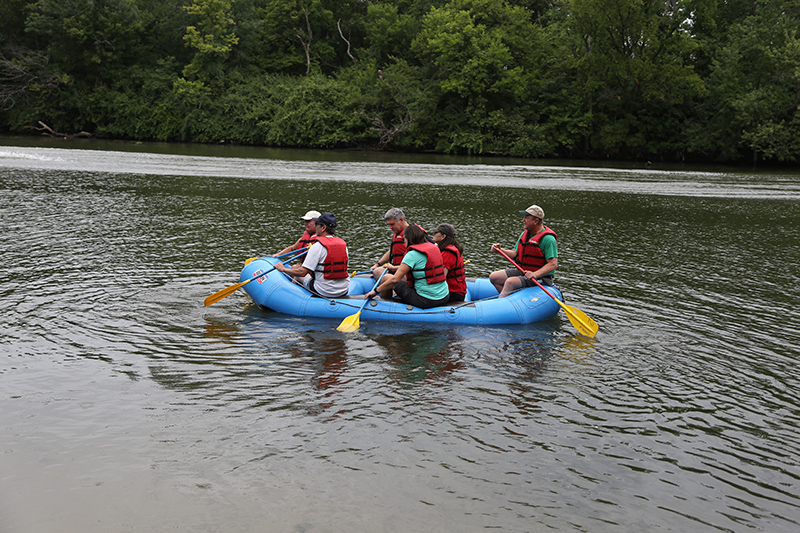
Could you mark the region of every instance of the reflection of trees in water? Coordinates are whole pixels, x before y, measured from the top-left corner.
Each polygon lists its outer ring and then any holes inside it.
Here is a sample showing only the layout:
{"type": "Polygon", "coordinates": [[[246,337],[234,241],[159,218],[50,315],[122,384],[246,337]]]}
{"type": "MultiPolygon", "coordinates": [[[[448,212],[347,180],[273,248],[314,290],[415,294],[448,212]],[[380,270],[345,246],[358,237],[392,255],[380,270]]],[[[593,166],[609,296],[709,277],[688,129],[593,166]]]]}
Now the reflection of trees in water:
{"type": "Polygon", "coordinates": [[[560,380],[565,373],[585,371],[595,351],[597,341],[577,335],[562,335],[550,324],[500,328],[462,327],[436,329],[413,324],[363,324],[357,334],[345,335],[335,329],[335,323],[319,323],[270,313],[269,320],[264,320],[263,312],[255,311],[239,321],[207,316],[194,351],[164,343],[164,349],[151,355],[150,371],[153,380],[165,387],[225,403],[249,403],[259,408],[298,409],[313,416],[336,417],[359,406],[362,390],[379,386],[382,377],[393,387],[400,389],[426,385],[446,387],[459,380],[469,385],[478,371],[506,389],[509,404],[523,414],[538,410],[542,401],[548,401],[548,383],[556,372],[560,380]],[[368,378],[368,383],[357,385],[362,374],[368,378]]]}
{"type": "Polygon", "coordinates": [[[211,319],[206,319],[206,323],[204,327],[204,337],[209,340],[214,341],[219,341],[225,344],[235,344],[235,339],[241,335],[240,329],[238,323],[226,322],[218,322],[211,319]]]}
{"type": "Polygon", "coordinates": [[[511,329],[502,337],[497,334],[494,338],[494,349],[480,350],[488,357],[499,357],[494,366],[496,370],[506,375],[511,403],[523,412],[539,409],[547,394],[542,392],[555,372],[560,380],[571,371],[571,364],[580,365],[573,368],[575,372],[583,371],[595,352],[596,340],[577,335],[561,336],[549,329],[534,330],[528,325],[525,330],[511,329]],[[516,333],[512,337],[507,333],[516,333]]]}
{"type": "Polygon", "coordinates": [[[451,376],[454,372],[463,367],[463,338],[455,331],[420,330],[391,335],[377,335],[371,336],[376,343],[384,349],[391,358],[389,362],[393,365],[388,375],[395,381],[402,384],[412,384],[422,382],[440,382],[451,376]]]}
{"type": "Polygon", "coordinates": [[[343,391],[348,380],[343,379],[348,369],[347,358],[347,339],[337,332],[319,331],[309,331],[300,335],[296,341],[287,346],[287,350],[292,357],[312,371],[308,380],[313,390],[320,392],[316,400],[304,406],[304,410],[310,414],[317,415],[327,413],[329,417],[333,418],[343,413],[344,409],[333,410],[336,406],[335,396],[343,391]]]}

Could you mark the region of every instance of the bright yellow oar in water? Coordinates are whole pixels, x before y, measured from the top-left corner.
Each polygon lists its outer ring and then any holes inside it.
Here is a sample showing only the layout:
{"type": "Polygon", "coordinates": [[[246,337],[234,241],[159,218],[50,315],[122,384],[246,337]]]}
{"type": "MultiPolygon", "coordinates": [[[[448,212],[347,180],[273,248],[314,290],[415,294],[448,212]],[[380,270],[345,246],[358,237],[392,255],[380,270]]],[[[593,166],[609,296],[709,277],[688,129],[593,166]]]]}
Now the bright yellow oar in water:
{"type": "MultiPolygon", "coordinates": [[[[351,332],[357,330],[360,326],[360,315],[370,298],[365,298],[365,299],[358,311],[358,312],[345,318],[337,328],[337,330],[344,332],[351,332]]],[[[384,270],[380,277],[369,292],[376,289],[384,276],[388,270],[384,270]]]]}
{"type": "MultiPolygon", "coordinates": [[[[206,298],[204,301],[204,306],[209,306],[237,291],[237,290],[253,280],[259,278],[277,268],[274,266],[258,275],[239,283],[232,285],[214,293],[206,298]]],[[[307,250],[304,251],[282,262],[286,264],[306,254],[307,250]]]]}
{"type": "MultiPolygon", "coordinates": [[[[532,279],[547,295],[554,299],[559,306],[564,310],[573,326],[582,334],[592,338],[596,336],[599,328],[596,322],[578,309],[573,307],[567,306],[552,294],[536,279],[532,279]]],[[[510,257],[501,250],[496,250],[515,266],[521,273],[526,271],[510,257]]]]}

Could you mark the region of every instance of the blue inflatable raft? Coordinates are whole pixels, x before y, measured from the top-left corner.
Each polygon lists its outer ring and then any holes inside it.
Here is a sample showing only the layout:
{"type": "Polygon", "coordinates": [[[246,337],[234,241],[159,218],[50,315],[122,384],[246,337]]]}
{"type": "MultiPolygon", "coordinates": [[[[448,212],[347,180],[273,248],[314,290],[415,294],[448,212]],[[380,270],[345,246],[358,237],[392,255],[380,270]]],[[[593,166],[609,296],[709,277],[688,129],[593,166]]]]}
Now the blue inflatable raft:
{"type": "MultiPolygon", "coordinates": [[[[367,303],[360,315],[360,321],[420,322],[483,325],[525,324],[552,318],[559,312],[559,305],[538,287],[527,288],[500,299],[496,290],[486,277],[467,281],[468,290],[467,301],[429,309],[421,309],[401,302],[376,298],[367,303]]],[[[364,302],[363,295],[372,289],[375,281],[371,276],[358,276],[351,278],[349,294],[345,297],[332,299],[316,296],[298,284],[293,282],[289,276],[273,269],[280,259],[264,257],[249,262],[241,271],[240,281],[257,278],[244,286],[244,291],[260,306],[284,314],[304,317],[327,318],[341,320],[357,312],[364,302]]],[[[547,288],[557,298],[562,299],[562,295],[557,286],[547,288]]]]}

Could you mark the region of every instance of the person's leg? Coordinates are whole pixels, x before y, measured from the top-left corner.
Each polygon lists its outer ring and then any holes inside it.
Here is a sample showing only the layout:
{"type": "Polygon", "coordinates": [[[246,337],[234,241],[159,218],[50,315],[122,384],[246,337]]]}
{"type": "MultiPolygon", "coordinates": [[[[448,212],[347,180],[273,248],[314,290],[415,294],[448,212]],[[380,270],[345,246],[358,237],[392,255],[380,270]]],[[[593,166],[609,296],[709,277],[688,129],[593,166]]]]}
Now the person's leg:
{"type": "Polygon", "coordinates": [[[498,293],[502,291],[505,282],[508,277],[505,270],[499,270],[491,273],[489,279],[492,284],[496,289],[498,293]]]}
{"type": "Polygon", "coordinates": [[[500,293],[500,297],[504,297],[510,293],[523,287],[524,283],[523,280],[526,278],[519,276],[513,276],[507,278],[504,284],[500,293]]]}
{"type": "Polygon", "coordinates": [[[440,300],[432,300],[422,297],[411,287],[408,284],[404,279],[395,286],[394,290],[403,302],[423,309],[426,309],[447,304],[448,297],[446,297],[440,300]]]}
{"type": "Polygon", "coordinates": [[[454,293],[449,293],[448,303],[459,303],[464,301],[466,295],[462,294],[454,293]]]}
{"type": "MultiPolygon", "coordinates": [[[[373,270],[373,277],[377,282],[381,277],[381,276],[386,269],[382,267],[378,267],[373,270]]],[[[390,288],[389,290],[385,290],[380,293],[379,292],[379,296],[385,299],[392,299],[392,291],[390,288]]],[[[387,271],[385,277],[391,275],[391,271],[387,271]]]]}

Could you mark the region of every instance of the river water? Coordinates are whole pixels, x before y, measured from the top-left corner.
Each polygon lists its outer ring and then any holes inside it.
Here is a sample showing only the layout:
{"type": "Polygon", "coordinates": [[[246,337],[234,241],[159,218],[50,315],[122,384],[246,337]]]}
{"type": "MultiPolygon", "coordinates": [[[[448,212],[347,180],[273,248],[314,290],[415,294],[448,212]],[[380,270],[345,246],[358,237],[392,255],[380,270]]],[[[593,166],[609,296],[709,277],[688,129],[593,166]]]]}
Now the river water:
{"type": "Polygon", "coordinates": [[[0,138],[0,532],[211,531],[549,531],[797,531],[800,527],[800,173],[541,165],[515,161],[488,161],[138,144],[46,143],[0,138]],[[394,326],[366,322],[353,334],[339,333],[336,322],[288,317],[258,309],[242,291],[205,308],[203,298],[235,282],[245,258],[277,251],[300,236],[299,216],[310,208],[335,212],[350,249],[352,270],[366,268],[388,247],[389,232],[381,216],[391,206],[403,206],[409,219],[429,228],[446,221],[457,226],[472,277],[507,266],[488,249],[493,241],[511,245],[522,226],[518,211],[533,203],[542,205],[560,243],[558,280],[567,304],[582,310],[601,326],[595,340],[579,336],[563,313],[550,321],[513,328],[394,326]]]}

